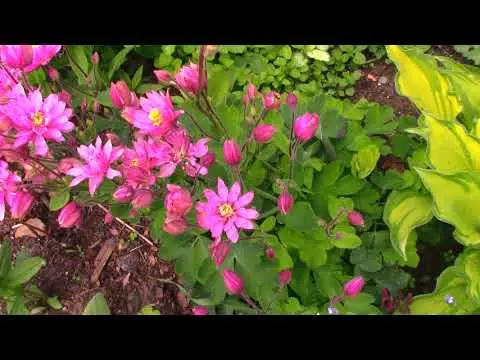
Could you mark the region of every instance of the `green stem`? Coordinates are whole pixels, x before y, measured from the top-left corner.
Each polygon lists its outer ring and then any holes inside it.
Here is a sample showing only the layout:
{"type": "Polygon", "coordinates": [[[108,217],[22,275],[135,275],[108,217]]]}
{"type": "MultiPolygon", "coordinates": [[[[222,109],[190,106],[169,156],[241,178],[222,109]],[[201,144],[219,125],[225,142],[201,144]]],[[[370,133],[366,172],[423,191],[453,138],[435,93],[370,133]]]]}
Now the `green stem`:
{"type": "Polygon", "coordinates": [[[254,190],[257,193],[261,196],[267,199],[271,200],[275,202],[277,201],[277,197],[274,196],[256,187],[254,190]]]}
{"type": "Polygon", "coordinates": [[[259,220],[265,218],[274,214],[278,211],[278,207],[276,205],[275,207],[260,215],[258,219],[256,220],[259,220]]]}

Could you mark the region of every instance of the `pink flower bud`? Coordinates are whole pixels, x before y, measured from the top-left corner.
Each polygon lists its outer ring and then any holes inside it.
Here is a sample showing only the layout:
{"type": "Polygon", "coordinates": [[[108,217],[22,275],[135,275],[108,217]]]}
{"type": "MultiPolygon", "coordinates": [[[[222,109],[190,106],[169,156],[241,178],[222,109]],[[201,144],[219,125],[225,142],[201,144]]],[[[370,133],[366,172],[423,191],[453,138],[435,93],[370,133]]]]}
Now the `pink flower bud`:
{"type": "Polygon", "coordinates": [[[287,285],[291,282],[292,278],[292,271],[288,269],[285,269],[280,272],[278,276],[278,280],[280,284],[282,287],[287,285]]]}
{"type": "Polygon", "coordinates": [[[230,249],[228,243],[220,241],[215,241],[210,247],[211,256],[214,262],[217,267],[221,266],[225,259],[228,255],[230,251],[230,249]]]}
{"type": "Polygon", "coordinates": [[[235,166],[239,165],[242,159],[241,149],[239,145],[233,140],[226,140],[223,147],[224,153],[224,158],[226,163],[231,166],[235,166]]]}
{"type": "Polygon", "coordinates": [[[297,138],[301,141],[307,141],[311,139],[315,134],[319,126],[320,119],[318,114],[314,113],[306,113],[301,116],[297,117],[294,123],[294,133],[297,138]]]}
{"type": "Polygon", "coordinates": [[[244,282],[242,278],[236,273],[233,271],[229,269],[223,269],[222,274],[224,280],[224,284],[227,290],[230,295],[238,295],[242,293],[244,289],[244,282]]]}
{"type": "Polygon", "coordinates": [[[276,133],[277,129],[272,125],[267,124],[263,124],[256,127],[253,131],[253,138],[259,143],[265,143],[271,140],[274,134],[276,133]]]}
{"type": "Polygon", "coordinates": [[[354,226],[358,226],[363,227],[364,225],[364,221],[363,217],[361,213],[356,211],[351,211],[347,214],[347,218],[350,224],[354,226]]]}
{"type": "Polygon", "coordinates": [[[72,201],[67,204],[60,212],[57,218],[60,227],[64,228],[68,228],[72,227],[76,225],[79,226],[81,222],[81,209],[76,203],[72,201]]]}
{"type": "Polygon", "coordinates": [[[263,101],[265,109],[270,110],[279,108],[281,103],[280,98],[281,100],[280,94],[272,91],[263,97],[263,101]]]}
{"type": "Polygon", "coordinates": [[[365,284],[365,280],[362,276],[358,276],[347,282],[344,286],[344,294],[347,296],[354,297],[359,294],[362,290],[365,284]]]}
{"type": "Polygon", "coordinates": [[[188,223],[183,217],[179,217],[174,215],[172,216],[168,216],[167,214],[167,217],[164,222],[163,229],[166,232],[172,235],[178,235],[185,232],[188,228],[188,223]]]}
{"type": "Polygon", "coordinates": [[[275,257],[276,256],[275,251],[272,247],[268,247],[265,252],[266,257],[271,260],[273,260],[275,257]]]}
{"type": "Polygon", "coordinates": [[[208,168],[209,167],[213,164],[215,163],[216,157],[215,153],[211,152],[209,152],[204,156],[202,157],[200,162],[201,164],[202,165],[208,168]]]}
{"type": "Polygon", "coordinates": [[[120,144],[121,142],[119,136],[113,133],[106,133],[105,136],[108,139],[106,140],[110,140],[112,144],[113,145],[115,146],[120,144]]]}
{"type": "Polygon", "coordinates": [[[133,197],[134,192],[132,188],[128,186],[121,186],[117,188],[117,189],[113,194],[113,198],[118,202],[125,203],[130,201],[133,197]]]}
{"type": "Polygon", "coordinates": [[[102,108],[101,104],[95,99],[93,103],[93,107],[92,109],[94,113],[100,113],[102,108]]]}
{"type": "Polygon", "coordinates": [[[168,184],[167,187],[168,193],[165,199],[164,204],[167,210],[168,214],[173,214],[179,216],[183,216],[187,214],[191,210],[192,206],[192,199],[190,193],[179,186],[171,184],[168,184]]]}
{"type": "Polygon", "coordinates": [[[70,93],[65,90],[62,90],[61,92],[57,94],[59,99],[60,100],[64,102],[67,106],[71,107],[71,97],[70,93]]]}
{"type": "Polygon", "coordinates": [[[87,110],[88,104],[87,98],[84,98],[82,102],[81,103],[80,108],[81,106],[81,111],[84,112],[87,110]]]}
{"type": "Polygon", "coordinates": [[[287,105],[293,110],[295,110],[297,106],[298,102],[298,99],[296,95],[292,93],[291,93],[287,95],[286,101],[287,105]]]}
{"type": "Polygon", "coordinates": [[[199,82],[199,70],[197,64],[190,63],[189,65],[183,66],[177,74],[175,78],[178,85],[184,90],[191,93],[195,94],[199,91],[203,90],[206,86],[206,80],[200,87],[199,82]]]}
{"type": "Polygon", "coordinates": [[[129,89],[127,84],[123,81],[118,81],[115,83],[111,83],[110,90],[110,94],[113,105],[118,109],[122,109],[126,106],[130,106],[133,100],[129,89]]]}
{"type": "Polygon", "coordinates": [[[79,166],[82,164],[80,160],[79,160],[75,158],[71,157],[69,158],[65,158],[61,160],[60,161],[57,167],[58,172],[63,173],[61,174],[66,174],[68,170],[69,170],[75,166],[79,166]]]}
{"type": "Polygon", "coordinates": [[[280,195],[277,202],[278,208],[281,214],[286,215],[290,210],[293,205],[294,201],[293,196],[287,191],[283,191],[280,195]]]}
{"type": "Polygon", "coordinates": [[[246,88],[246,92],[244,100],[244,102],[248,103],[252,102],[255,98],[257,94],[257,90],[254,84],[253,84],[249,82],[249,83],[246,88]]]}
{"type": "Polygon", "coordinates": [[[91,57],[91,61],[93,65],[97,65],[98,64],[100,60],[100,56],[99,56],[98,52],[94,52],[91,57]]]}
{"type": "Polygon", "coordinates": [[[132,200],[132,205],[134,209],[146,208],[152,203],[153,199],[153,192],[147,189],[140,189],[136,191],[132,200]]]}
{"type": "Polygon", "coordinates": [[[173,80],[173,77],[168,71],[164,70],[155,70],[154,73],[158,81],[166,83],[171,82],[169,81],[173,80]]]}
{"type": "Polygon", "coordinates": [[[250,100],[248,96],[246,95],[245,94],[242,98],[242,102],[246,105],[250,104],[250,100]]]}
{"type": "Polygon", "coordinates": [[[209,313],[207,308],[202,306],[197,306],[192,308],[192,314],[195,315],[201,316],[204,315],[208,315],[209,313]]]}
{"type": "Polygon", "coordinates": [[[54,68],[52,67],[48,67],[48,75],[51,81],[55,82],[59,80],[59,75],[58,71],[54,68]]]}
{"type": "Polygon", "coordinates": [[[25,191],[16,192],[11,200],[10,209],[12,218],[23,218],[31,208],[34,198],[31,194],[25,191]]]}
{"type": "Polygon", "coordinates": [[[105,214],[104,221],[106,224],[110,224],[113,220],[113,215],[109,212],[105,214]]]}

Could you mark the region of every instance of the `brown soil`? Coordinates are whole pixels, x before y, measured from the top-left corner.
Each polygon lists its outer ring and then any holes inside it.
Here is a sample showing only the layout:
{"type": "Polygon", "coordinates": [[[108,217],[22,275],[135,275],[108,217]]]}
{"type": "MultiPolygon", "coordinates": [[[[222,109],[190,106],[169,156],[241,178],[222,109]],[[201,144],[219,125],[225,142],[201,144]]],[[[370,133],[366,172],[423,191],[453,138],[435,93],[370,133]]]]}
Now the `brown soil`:
{"type": "Polygon", "coordinates": [[[15,239],[12,227],[16,222],[8,219],[0,223],[0,239],[11,239],[14,253],[23,250],[34,256],[42,256],[46,261],[46,265],[32,281],[48,296],[57,296],[64,306],[62,311],[57,312],[52,310],[48,314],[81,314],[89,301],[98,290],[103,293],[107,300],[112,314],[137,314],[144,305],[152,305],[163,314],[183,314],[188,312],[188,304],[175,285],[162,283],[156,279],[175,279],[174,265],[159,260],[156,249],[140,240],[124,240],[129,238],[129,232],[122,229],[122,225],[116,223],[104,224],[104,212],[96,207],[84,210],[83,225],[79,228],[61,229],[58,225],[56,219],[57,214],[51,212],[42,204],[38,204],[30,213],[29,218],[40,218],[47,227],[47,236],[40,238],[25,236],[15,239]],[[116,246],[96,283],[91,283],[91,277],[95,269],[94,261],[107,238],[116,241],[116,246]]]}

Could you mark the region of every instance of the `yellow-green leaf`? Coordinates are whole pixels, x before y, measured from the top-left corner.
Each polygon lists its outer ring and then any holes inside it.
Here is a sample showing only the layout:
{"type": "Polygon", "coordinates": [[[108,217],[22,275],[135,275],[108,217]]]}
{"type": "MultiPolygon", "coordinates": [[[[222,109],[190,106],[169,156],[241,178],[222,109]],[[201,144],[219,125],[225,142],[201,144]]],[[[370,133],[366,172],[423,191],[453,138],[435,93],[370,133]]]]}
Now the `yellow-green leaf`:
{"type": "Polygon", "coordinates": [[[459,171],[474,170],[480,171],[480,140],[468,134],[464,126],[455,121],[449,122],[440,121],[428,116],[424,116],[422,122],[428,129],[428,133],[427,140],[428,144],[427,149],[427,156],[430,163],[435,169],[443,173],[454,173],[459,171]]]}
{"type": "Polygon", "coordinates": [[[469,249],[463,253],[457,260],[455,264],[456,269],[459,274],[465,276],[467,280],[468,286],[468,293],[471,298],[478,303],[480,303],[480,250],[469,249]]]}
{"type": "Polygon", "coordinates": [[[408,239],[414,239],[410,236],[412,231],[417,227],[427,223],[432,219],[432,198],[427,195],[422,195],[416,192],[409,190],[393,191],[389,196],[386,203],[383,216],[384,221],[390,229],[390,238],[393,248],[407,261],[407,255],[406,251],[408,239]]]}
{"type": "Polygon", "coordinates": [[[466,246],[480,245],[480,213],[475,210],[480,202],[480,173],[471,171],[469,172],[461,172],[454,175],[443,174],[434,170],[421,169],[416,168],[425,186],[430,192],[434,201],[433,214],[440,220],[456,227],[454,234],[455,239],[466,246]]]}
{"type": "Polygon", "coordinates": [[[380,156],[380,152],[377,146],[373,144],[367,146],[362,148],[357,154],[353,155],[351,162],[351,166],[352,174],[357,177],[361,179],[365,178],[374,170],[378,160],[380,156]]]}
{"type": "Polygon", "coordinates": [[[407,50],[397,45],[386,46],[388,56],[395,64],[399,71],[396,76],[396,86],[397,90],[401,95],[409,97],[412,102],[424,113],[432,116],[441,120],[454,120],[461,110],[461,106],[456,97],[450,94],[451,88],[446,77],[439,72],[435,57],[412,50],[407,50]]]}

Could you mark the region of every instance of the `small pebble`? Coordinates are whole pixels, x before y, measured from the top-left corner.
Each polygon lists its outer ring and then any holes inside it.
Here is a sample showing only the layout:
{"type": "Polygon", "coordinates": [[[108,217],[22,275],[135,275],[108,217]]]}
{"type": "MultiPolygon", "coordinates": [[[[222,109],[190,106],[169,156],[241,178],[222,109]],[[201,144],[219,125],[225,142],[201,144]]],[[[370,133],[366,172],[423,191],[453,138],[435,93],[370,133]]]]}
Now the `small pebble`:
{"type": "Polygon", "coordinates": [[[446,295],[444,298],[444,300],[447,304],[451,305],[455,305],[456,301],[454,297],[450,295],[446,295]]]}
{"type": "Polygon", "coordinates": [[[333,306],[329,306],[327,309],[329,315],[338,315],[339,313],[339,312],[337,308],[333,306]]]}
{"type": "Polygon", "coordinates": [[[388,82],[388,78],[384,76],[381,76],[379,79],[379,83],[383,85],[387,84],[388,82]]]}

